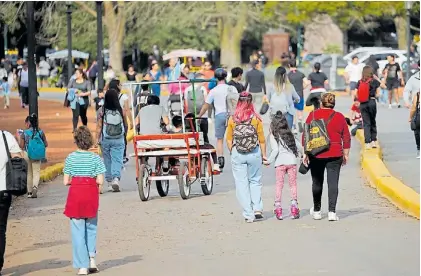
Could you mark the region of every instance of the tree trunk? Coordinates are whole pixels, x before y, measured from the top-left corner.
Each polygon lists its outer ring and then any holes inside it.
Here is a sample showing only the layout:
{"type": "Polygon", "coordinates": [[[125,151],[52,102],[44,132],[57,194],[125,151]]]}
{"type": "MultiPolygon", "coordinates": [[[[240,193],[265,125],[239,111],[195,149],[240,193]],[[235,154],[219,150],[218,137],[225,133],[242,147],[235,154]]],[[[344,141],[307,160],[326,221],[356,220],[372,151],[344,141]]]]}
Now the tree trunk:
{"type": "Polygon", "coordinates": [[[125,14],[125,8],[124,3],[118,1],[118,13],[115,13],[115,8],[112,2],[104,2],[104,8],[105,22],[107,29],[109,40],[109,44],[110,64],[117,76],[123,73],[123,41],[125,33],[125,25],[126,21],[125,14]]]}
{"type": "Polygon", "coordinates": [[[221,56],[220,58],[221,64],[230,68],[236,67],[241,65],[241,38],[243,37],[237,34],[233,34],[233,27],[228,24],[224,24],[223,27],[220,40],[221,56]]]}
{"type": "Polygon", "coordinates": [[[398,16],[394,18],[394,21],[395,25],[398,41],[398,48],[402,50],[405,50],[407,47],[407,23],[405,19],[405,18],[398,16]]]}

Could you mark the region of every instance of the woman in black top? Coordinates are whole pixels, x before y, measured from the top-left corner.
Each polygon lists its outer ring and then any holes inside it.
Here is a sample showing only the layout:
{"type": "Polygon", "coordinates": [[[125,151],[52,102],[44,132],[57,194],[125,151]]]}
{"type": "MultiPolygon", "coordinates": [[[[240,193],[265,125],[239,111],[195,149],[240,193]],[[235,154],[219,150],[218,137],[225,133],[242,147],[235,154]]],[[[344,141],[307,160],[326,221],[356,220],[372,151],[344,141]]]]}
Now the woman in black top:
{"type": "Polygon", "coordinates": [[[306,106],[310,106],[313,105],[314,109],[318,109],[320,106],[321,94],[326,92],[325,86],[328,85],[328,79],[326,75],[322,72],[320,71],[321,69],[321,65],[318,61],[314,64],[314,68],[312,73],[310,73],[307,79],[310,81],[311,85],[310,94],[307,98],[306,102],[306,106]]]}
{"type": "Polygon", "coordinates": [[[365,149],[377,148],[377,130],[376,121],[377,107],[376,98],[378,97],[379,93],[380,82],[373,78],[374,76],[374,72],[373,68],[369,66],[364,66],[362,73],[362,78],[357,84],[356,90],[357,90],[356,95],[359,95],[358,91],[362,82],[368,82],[369,86],[369,96],[368,101],[362,103],[360,98],[360,109],[363,121],[364,134],[365,144],[365,149]]]}
{"type": "Polygon", "coordinates": [[[135,82],[136,80],[136,74],[137,74],[135,70],[134,71],[134,67],[133,65],[129,65],[128,72],[126,73],[127,81],[135,82]]]}

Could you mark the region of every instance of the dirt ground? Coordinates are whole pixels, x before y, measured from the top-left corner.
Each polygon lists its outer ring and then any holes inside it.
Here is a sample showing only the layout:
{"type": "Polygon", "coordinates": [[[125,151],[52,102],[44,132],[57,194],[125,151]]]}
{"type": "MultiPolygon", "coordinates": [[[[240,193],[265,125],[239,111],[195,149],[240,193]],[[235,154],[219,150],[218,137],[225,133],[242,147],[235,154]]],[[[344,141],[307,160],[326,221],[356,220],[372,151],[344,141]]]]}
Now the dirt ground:
{"type": "MultiPolygon", "coordinates": [[[[43,167],[49,166],[63,161],[68,154],[76,148],[73,142],[72,131],[72,113],[70,109],[63,107],[63,104],[57,101],[39,100],[39,116],[40,126],[46,134],[49,145],[47,149],[47,163],[43,164],[43,167]]],[[[11,99],[11,108],[6,110],[1,105],[0,114],[0,129],[9,131],[13,134],[16,134],[17,129],[25,129],[24,121],[29,111],[27,108],[24,109],[20,107],[20,99],[11,99]]],[[[95,130],[95,114],[93,106],[88,112],[88,125],[91,130],[95,130]]],[[[2,97],[0,100],[2,102],[2,97]]]]}

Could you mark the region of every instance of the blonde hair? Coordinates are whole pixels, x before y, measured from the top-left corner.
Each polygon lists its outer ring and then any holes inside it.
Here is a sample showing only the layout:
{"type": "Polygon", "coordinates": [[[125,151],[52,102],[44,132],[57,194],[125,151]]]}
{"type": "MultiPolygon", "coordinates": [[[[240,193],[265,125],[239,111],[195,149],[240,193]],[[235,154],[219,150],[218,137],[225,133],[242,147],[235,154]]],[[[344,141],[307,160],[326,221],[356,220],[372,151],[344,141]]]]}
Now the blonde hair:
{"type": "Polygon", "coordinates": [[[287,76],[286,69],[283,67],[281,66],[276,69],[276,70],[274,78],[274,83],[275,91],[278,95],[279,94],[285,91],[289,91],[289,86],[291,85],[287,76]]]}

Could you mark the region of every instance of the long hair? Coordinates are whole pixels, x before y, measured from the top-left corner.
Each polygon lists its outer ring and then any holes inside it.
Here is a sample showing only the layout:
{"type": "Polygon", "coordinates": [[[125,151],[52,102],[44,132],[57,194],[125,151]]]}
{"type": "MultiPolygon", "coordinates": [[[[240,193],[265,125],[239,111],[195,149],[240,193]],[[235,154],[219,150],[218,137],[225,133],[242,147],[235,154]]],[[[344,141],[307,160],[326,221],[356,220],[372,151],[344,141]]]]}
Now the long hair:
{"type": "Polygon", "coordinates": [[[276,93],[279,94],[286,90],[285,88],[289,85],[289,83],[287,75],[287,70],[283,67],[281,66],[276,69],[276,70],[274,78],[274,85],[276,93]]]}
{"type": "Polygon", "coordinates": [[[294,136],[289,127],[285,116],[283,115],[281,111],[277,111],[277,112],[273,117],[270,126],[272,135],[273,135],[278,144],[279,144],[289,151],[293,153],[297,158],[299,156],[298,151],[294,136]]]}
{"type": "Polygon", "coordinates": [[[234,114],[233,118],[236,123],[240,123],[245,122],[251,119],[253,116],[260,120],[261,120],[261,116],[257,114],[254,108],[254,106],[252,102],[252,95],[248,92],[241,92],[240,95],[234,114]]]}
{"type": "Polygon", "coordinates": [[[367,81],[368,79],[373,78],[374,72],[373,73],[373,69],[372,67],[367,65],[368,66],[364,66],[362,72],[362,81],[367,81]]]}
{"type": "Polygon", "coordinates": [[[33,129],[33,130],[32,138],[34,138],[36,133],[39,131],[39,127],[37,115],[34,113],[30,114],[32,115],[27,116],[26,120],[25,118],[25,123],[29,123],[31,128],[33,129]]]}
{"type": "Polygon", "coordinates": [[[75,70],[77,71],[81,74],[83,79],[86,80],[88,80],[87,76],[83,70],[79,68],[75,70]]]}
{"type": "Polygon", "coordinates": [[[114,89],[110,89],[105,93],[104,102],[104,109],[113,111],[117,110],[121,115],[123,119],[123,112],[121,106],[119,102],[118,96],[118,92],[114,89]]]}

